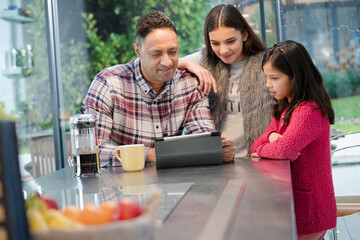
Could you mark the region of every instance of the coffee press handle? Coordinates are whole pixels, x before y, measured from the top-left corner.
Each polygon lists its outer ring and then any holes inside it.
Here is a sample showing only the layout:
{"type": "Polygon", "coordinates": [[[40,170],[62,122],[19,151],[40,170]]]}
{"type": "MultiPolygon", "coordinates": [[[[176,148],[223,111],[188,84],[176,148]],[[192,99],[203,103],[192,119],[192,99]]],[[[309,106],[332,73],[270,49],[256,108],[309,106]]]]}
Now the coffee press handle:
{"type": "Polygon", "coordinates": [[[85,113],[86,108],[83,104],[80,108],[80,111],[82,114],[85,113]]]}

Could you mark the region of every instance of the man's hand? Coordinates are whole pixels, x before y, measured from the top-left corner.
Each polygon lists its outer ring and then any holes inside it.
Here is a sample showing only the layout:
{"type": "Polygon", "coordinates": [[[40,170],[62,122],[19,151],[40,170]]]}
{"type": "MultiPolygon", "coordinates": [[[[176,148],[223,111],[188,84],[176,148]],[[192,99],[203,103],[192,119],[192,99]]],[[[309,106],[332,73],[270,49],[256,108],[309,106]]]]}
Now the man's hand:
{"type": "Polygon", "coordinates": [[[251,153],[250,157],[253,158],[260,158],[260,156],[255,152],[253,153],[251,153]]]}
{"type": "Polygon", "coordinates": [[[156,162],[156,160],[155,149],[153,148],[149,148],[146,155],[146,162],[156,162]]]}
{"type": "Polygon", "coordinates": [[[275,141],[279,138],[283,138],[281,137],[283,136],[275,132],[273,132],[269,135],[269,139],[268,139],[270,143],[275,141]]]}
{"type": "Polygon", "coordinates": [[[235,147],[234,142],[232,140],[221,137],[222,141],[223,155],[223,162],[228,162],[233,161],[235,153],[236,148],[235,147]]]}
{"type": "Polygon", "coordinates": [[[179,68],[185,69],[184,68],[193,73],[198,77],[200,85],[199,88],[204,94],[208,95],[210,93],[212,86],[216,94],[217,90],[216,82],[211,73],[206,69],[202,67],[198,64],[194,62],[190,61],[182,60],[184,61],[179,61],[178,65],[178,69],[179,68]]]}

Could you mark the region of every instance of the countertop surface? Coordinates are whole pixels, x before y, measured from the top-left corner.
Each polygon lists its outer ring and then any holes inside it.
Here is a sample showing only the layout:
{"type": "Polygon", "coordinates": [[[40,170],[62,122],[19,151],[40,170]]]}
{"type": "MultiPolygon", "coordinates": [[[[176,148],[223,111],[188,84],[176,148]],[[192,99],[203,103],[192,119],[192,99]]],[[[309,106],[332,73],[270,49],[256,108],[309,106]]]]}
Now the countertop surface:
{"type": "Polygon", "coordinates": [[[110,201],[117,201],[124,196],[133,198],[142,203],[146,201],[159,187],[162,191],[162,202],[156,217],[158,225],[155,232],[154,239],[287,239],[296,239],[296,231],[289,161],[281,160],[269,160],[261,159],[255,162],[249,158],[236,158],[235,162],[219,165],[164,169],[158,169],[154,166],[146,166],[141,172],[126,173],[121,167],[102,168],[99,176],[86,178],[72,177],[73,168],[65,168],[23,184],[23,190],[26,197],[34,191],[49,195],[57,201],[60,208],[70,205],[75,205],[81,208],[88,203],[99,205],[103,202],[110,201]]]}

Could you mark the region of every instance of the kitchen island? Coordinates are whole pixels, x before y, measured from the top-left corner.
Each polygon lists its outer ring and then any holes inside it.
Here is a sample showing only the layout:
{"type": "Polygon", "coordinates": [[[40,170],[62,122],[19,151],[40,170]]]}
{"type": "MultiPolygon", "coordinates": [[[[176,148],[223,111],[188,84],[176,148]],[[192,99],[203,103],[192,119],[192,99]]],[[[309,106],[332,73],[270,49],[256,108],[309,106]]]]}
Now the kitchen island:
{"type": "Polygon", "coordinates": [[[153,239],[283,239],[296,239],[296,229],[289,160],[268,160],[262,159],[255,161],[248,158],[236,158],[234,162],[220,165],[189,167],[184,168],[156,169],[155,165],[147,165],[142,171],[130,173],[126,172],[120,167],[101,168],[101,175],[95,177],[81,178],[72,176],[73,169],[68,167],[22,184],[25,197],[37,190],[52,197],[57,201],[60,208],[70,205],[75,205],[81,208],[88,203],[100,204],[107,201],[117,201],[123,197],[130,197],[142,202],[146,201],[156,189],[160,188],[163,193],[162,199],[156,219],[157,226],[153,239]]]}

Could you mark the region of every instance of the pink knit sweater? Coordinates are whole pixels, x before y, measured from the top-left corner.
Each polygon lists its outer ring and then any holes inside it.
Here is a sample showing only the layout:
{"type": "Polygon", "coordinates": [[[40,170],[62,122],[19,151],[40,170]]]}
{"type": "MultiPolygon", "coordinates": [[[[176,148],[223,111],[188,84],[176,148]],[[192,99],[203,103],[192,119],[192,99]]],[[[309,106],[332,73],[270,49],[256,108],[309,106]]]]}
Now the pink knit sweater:
{"type": "MultiPolygon", "coordinates": [[[[291,171],[294,201],[297,230],[297,234],[308,234],[322,231],[336,227],[336,204],[333,186],[330,153],[330,125],[326,116],[322,117],[322,110],[318,108],[317,104],[310,102],[301,105],[294,110],[290,118],[288,126],[284,125],[281,121],[274,119],[272,121],[264,133],[253,142],[252,152],[256,152],[260,157],[274,159],[286,159],[291,160],[291,171]],[[284,136],[269,144],[268,137],[272,132],[276,132],[284,136]]],[[[280,119],[285,114],[283,112],[280,119]]]]}

